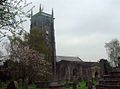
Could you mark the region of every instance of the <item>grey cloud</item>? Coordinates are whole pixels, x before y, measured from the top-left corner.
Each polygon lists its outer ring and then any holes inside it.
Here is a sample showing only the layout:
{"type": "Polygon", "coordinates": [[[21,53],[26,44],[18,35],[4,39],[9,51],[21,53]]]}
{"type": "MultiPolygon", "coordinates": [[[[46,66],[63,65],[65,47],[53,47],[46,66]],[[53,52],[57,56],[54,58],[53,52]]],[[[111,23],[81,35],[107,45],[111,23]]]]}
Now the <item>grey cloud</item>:
{"type": "MultiPolygon", "coordinates": [[[[33,5],[37,6],[34,9],[34,13],[38,12],[40,1],[44,7],[44,11],[51,13],[51,9],[54,8],[55,20],[55,27],[56,39],[57,55],[67,55],[78,56],[83,59],[87,61],[88,60],[96,61],[101,58],[107,58],[107,55],[105,51],[104,44],[109,41],[113,38],[120,38],[119,33],[120,35],[120,0],[33,0],[33,5]]],[[[32,1],[30,0],[29,0],[27,1],[32,1]]]]}

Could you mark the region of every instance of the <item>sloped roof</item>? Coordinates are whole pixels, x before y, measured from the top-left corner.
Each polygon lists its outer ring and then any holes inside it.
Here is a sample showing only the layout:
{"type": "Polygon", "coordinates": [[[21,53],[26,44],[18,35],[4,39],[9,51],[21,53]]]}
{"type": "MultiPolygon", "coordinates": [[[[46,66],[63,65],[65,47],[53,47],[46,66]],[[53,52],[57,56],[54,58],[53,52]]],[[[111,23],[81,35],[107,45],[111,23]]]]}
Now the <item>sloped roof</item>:
{"type": "Polygon", "coordinates": [[[34,15],[33,14],[33,18],[35,16],[43,16],[51,18],[52,16],[53,15],[43,12],[39,12],[34,15]]]}
{"type": "Polygon", "coordinates": [[[63,61],[61,60],[70,61],[77,61],[82,62],[82,61],[79,57],[75,57],[65,56],[56,56],[56,62],[63,61]]]}

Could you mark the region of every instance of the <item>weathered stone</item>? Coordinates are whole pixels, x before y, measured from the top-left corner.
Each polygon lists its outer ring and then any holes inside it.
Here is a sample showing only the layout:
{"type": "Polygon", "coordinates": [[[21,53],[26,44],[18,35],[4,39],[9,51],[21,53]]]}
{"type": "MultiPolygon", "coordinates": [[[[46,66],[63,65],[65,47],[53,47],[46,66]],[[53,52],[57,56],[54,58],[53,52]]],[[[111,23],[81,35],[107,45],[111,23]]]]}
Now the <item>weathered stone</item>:
{"type": "Polygon", "coordinates": [[[93,79],[96,80],[94,79],[98,80],[103,74],[104,73],[100,71],[103,71],[101,65],[101,63],[95,62],[85,62],[71,61],[66,61],[62,60],[64,61],[57,62],[57,68],[56,66],[57,70],[57,76],[59,80],[81,80],[79,81],[87,80],[91,80],[93,79]]]}
{"type": "Polygon", "coordinates": [[[53,82],[49,83],[49,89],[65,89],[65,85],[62,83],[58,84],[57,82],[53,82]]]}
{"type": "Polygon", "coordinates": [[[111,71],[109,75],[105,75],[102,77],[104,78],[99,81],[99,84],[96,85],[96,89],[120,89],[120,67],[115,67],[117,68],[114,68],[112,72],[111,71]]]}
{"type": "Polygon", "coordinates": [[[41,82],[37,82],[35,83],[37,88],[48,88],[49,86],[48,87],[49,83],[48,81],[43,81],[41,82]]]}
{"type": "Polygon", "coordinates": [[[18,89],[18,85],[17,81],[14,81],[15,89],[18,89]]]}
{"type": "Polygon", "coordinates": [[[15,81],[13,81],[9,83],[7,87],[7,89],[18,89],[18,83],[15,81]]]}
{"type": "Polygon", "coordinates": [[[43,88],[56,89],[65,89],[65,86],[67,86],[63,83],[59,81],[51,82],[45,81],[43,82],[39,82],[35,83],[37,86],[37,88],[43,88]]]}

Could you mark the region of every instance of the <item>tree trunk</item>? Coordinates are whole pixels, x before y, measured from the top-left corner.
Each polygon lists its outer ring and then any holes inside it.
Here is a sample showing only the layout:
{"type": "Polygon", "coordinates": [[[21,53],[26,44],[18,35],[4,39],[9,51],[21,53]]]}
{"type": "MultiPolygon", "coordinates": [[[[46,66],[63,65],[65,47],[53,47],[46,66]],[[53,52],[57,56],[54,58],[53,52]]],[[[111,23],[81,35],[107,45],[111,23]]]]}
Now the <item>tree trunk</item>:
{"type": "Polygon", "coordinates": [[[28,83],[27,79],[23,79],[22,82],[22,89],[28,89],[28,83]]]}

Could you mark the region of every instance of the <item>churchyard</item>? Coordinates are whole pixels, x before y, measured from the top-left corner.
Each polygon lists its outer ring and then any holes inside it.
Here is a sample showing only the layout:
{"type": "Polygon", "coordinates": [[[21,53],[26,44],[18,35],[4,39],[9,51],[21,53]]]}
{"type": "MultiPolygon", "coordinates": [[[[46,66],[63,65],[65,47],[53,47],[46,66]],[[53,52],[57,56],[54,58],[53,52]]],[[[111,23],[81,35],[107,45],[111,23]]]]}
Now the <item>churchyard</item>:
{"type": "MultiPolygon", "coordinates": [[[[108,55],[109,62],[107,59],[102,58],[95,62],[87,61],[83,61],[82,59],[78,57],[66,56],[57,56],[56,53],[56,48],[54,22],[55,18],[53,9],[51,10],[51,14],[44,12],[40,4],[38,12],[34,14],[33,11],[34,6],[30,7],[32,8],[27,8],[28,11],[23,10],[23,9],[31,4],[32,3],[26,3],[27,0],[0,0],[0,43],[1,47],[0,54],[0,89],[120,89],[120,44],[118,40],[114,39],[108,43],[104,44],[108,55]],[[31,22],[29,27],[30,27],[29,31],[26,31],[25,27],[23,26],[23,22],[25,22],[28,18],[31,22]]],[[[71,45],[69,49],[71,53],[71,45]]],[[[69,33],[65,32],[63,32],[67,34],[69,33]]],[[[91,43],[95,43],[93,42],[88,42],[91,43]]],[[[70,40],[72,39],[68,39],[66,40],[70,40]]],[[[79,43],[81,42],[77,42],[75,43],[79,43]]],[[[91,49],[95,49],[94,47],[91,49]]],[[[69,43],[70,44],[73,42],[69,43]]]]}

